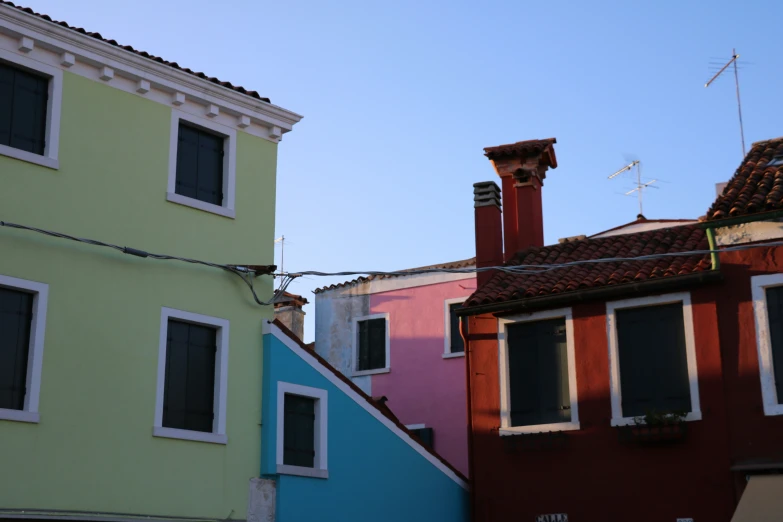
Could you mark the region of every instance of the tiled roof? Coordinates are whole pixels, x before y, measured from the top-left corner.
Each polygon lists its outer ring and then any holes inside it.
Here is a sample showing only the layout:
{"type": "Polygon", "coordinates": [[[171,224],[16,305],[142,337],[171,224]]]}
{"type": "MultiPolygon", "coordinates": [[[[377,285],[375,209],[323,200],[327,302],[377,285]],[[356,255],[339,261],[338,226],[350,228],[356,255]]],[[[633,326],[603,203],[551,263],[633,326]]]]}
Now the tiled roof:
{"type": "Polygon", "coordinates": [[[65,22],[53,20],[49,15],[37,13],[30,8],[23,7],[6,0],[0,0],[0,5],[4,5],[38,17],[63,27],[96,39],[157,62],[185,72],[213,83],[265,102],[271,103],[269,98],[261,97],[258,92],[248,90],[243,87],[234,85],[229,82],[220,80],[214,77],[209,77],[205,73],[194,71],[188,68],[182,67],[177,62],[170,62],[164,59],[136,49],[128,45],[121,45],[115,40],[104,38],[100,33],[94,32],[89,32],[82,28],[72,26],[65,22]]]}
{"type": "Polygon", "coordinates": [[[783,137],[755,143],[748,154],[723,191],[710,208],[705,217],[706,220],[715,220],[783,209],[783,161],[780,165],[766,166],[776,156],[783,156],[783,137]]]}
{"type": "MultiPolygon", "coordinates": [[[[342,283],[325,286],[314,290],[315,294],[335,289],[348,287],[370,281],[398,277],[406,274],[398,274],[396,275],[373,275],[365,277],[361,277],[342,283]]],[[[417,270],[443,268],[447,269],[460,268],[465,268],[475,266],[476,262],[476,257],[457,261],[420,267],[402,270],[400,272],[414,271],[417,270]]]]}
{"type": "Polygon", "coordinates": [[[485,156],[491,160],[509,156],[513,156],[522,153],[535,153],[540,152],[557,142],[555,138],[547,138],[549,139],[528,140],[510,144],[484,148],[485,156]]]}
{"type": "Polygon", "coordinates": [[[468,481],[466,477],[446,460],[428,446],[422,442],[420,438],[410,431],[405,425],[400,422],[385,403],[377,400],[368,395],[348,378],[332,366],[324,359],[316,353],[312,346],[306,345],[289,329],[281,322],[277,319],[271,322],[276,326],[287,336],[311,355],[322,365],[339,379],[351,388],[354,392],[398,427],[402,431],[409,436],[423,448],[446,466],[452,471],[461,479],[466,482],[468,481]]]}
{"type": "MultiPolygon", "coordinates": [[[[711,270],[710,254],[661,258],[644,261],[625,261],[583,264],[532,274],[512,274],[501,272],[497,273],[468,299],[466,306],[484,305],[565,293],[581,290],[688,274],[711,270]]],[[[560,264],[576,261],[638,256],[708,249],[708,243],[705,232],[697,225],[687,225],[603,238],[587,239],[542,247],[534,247],[517,253],[505,266],[526,265],[560,264]]]]}

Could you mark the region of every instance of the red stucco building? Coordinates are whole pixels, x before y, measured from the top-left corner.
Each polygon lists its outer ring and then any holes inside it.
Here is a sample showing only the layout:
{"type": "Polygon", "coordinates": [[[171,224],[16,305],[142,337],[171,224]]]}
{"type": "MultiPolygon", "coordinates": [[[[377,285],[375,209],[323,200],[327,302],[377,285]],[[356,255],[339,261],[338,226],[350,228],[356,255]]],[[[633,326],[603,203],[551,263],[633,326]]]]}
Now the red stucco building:
{"type": "Polygon", "coordinates": [[[501,179],[503,194],[493,181],[474,185],[477,267],[505,265],[506,269],[479,273],[477,289],[461,311],[466,347],[473,520],[483,522],[514,520],[533,521],[543,515],[566,514],[569,521],[678,521],[783,520],[783,512],[774,507],[783,497],[783,449],[783,245],[783,233],[783,138],[757,143],[704,217],[690,222],[639,220],[590,238],[574,238],[544,247],[541,192],[547,171],[557,167],[553,138],[484,149],[501,179]]]}

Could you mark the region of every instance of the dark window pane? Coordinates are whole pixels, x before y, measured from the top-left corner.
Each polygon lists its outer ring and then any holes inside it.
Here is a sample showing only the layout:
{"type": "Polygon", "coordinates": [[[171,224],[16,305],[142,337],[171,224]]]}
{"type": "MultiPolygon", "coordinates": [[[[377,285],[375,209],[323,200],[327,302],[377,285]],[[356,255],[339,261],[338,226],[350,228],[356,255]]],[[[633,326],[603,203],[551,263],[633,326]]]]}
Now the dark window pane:
{"type": "Polygon", "coordinates": [[[0,408],[20,410],[24,408],[31,325],[32,317],[33,294],[8,289],[0,288],[0,408]]]}
{"type": "Polygon", "coordinates": [[[286,394],[284,400],[284,439],[283,443],[284,451],[283,464],[314,468],[315,446],[315,399],[290,394],[286,394]]]}
{"type": "Polygon", "coordinates": [[[422,428],[410,430],[415,435],[427,446],[432,449],[434,449],[434,433],[433,428],[422,428]]]}
{"type": "Polygon", "coordinates": [[[464,345],[460,331],[460,325],[459,318],[455,313],[462,307],[462,303],[449,304],[450,320],[450,353],[459,353],[464,352],[464,345]]]}
{"type": "Polygon", "coordinates": [[[173,428],[207,432],[213,432],[215,367],[217,329],[170,319],[168,325],[164,398],[163,426],[173,428]]]}
{"type": "Polygon", "coordinates": [[[777,394],[777,402],[780,404],[783,400],[783,286],[779,287],[772,287],[766,289],[767,302],[773,364],[773,368],[777,394]]]}
{"type": "Polygon", "coordinates": [[[48,79],[22,69],[0,62],[0,144],[37,154],[43,154],[45,147],[46,115],[48,96],[48,79]]]}
{"type": "Polygon", "coordinates": [[[666,305],[617,310],[616,314],[623,417],[643,416],[653,411],[661,413],[680,412],[689,412],[691,408],[689,379],[685,343],[682,303],[675,303],[666,305]]]}
{"type": "Polygon", "coordinates": [[[386,320],[382,318],[362,321],[358,322],[358,333],[357,370],[366,370],[381,369],[386,367],[386,320]]]}
{"type": "Polygon", "coordinates": [[[507,327],[507,337],[509,368],[510,405],[511,426],[522,426],[566,422],[571,421],[570,404],[570,393],[568,377],[567,346],[564,318],[550,320],[516,323],[507,327]]]}
{"type": "Polygon", "coordinates": [[[224,138],[195,127],[180,123],[177,153],[176,193],[208,203],[219,205],[223,205],[223,170],[224,138]]]}

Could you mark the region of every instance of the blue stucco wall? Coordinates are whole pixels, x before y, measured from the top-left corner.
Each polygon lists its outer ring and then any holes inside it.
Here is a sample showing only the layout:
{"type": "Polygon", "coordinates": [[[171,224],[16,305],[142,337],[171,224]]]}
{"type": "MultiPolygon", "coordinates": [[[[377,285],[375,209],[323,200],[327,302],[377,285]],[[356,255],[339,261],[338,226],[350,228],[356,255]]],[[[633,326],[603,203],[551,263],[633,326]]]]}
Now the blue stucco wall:
{"type": "Polygon", "coordinates": [[[264,373],[261,475],[277,480],[277,522],[289,522],[310,520],[344,522],[426,521],[461,522],[468,520],[468,492],[362,407],[272,334],[265,334],[264,339],[264,373]],[[324,389],[328,392],[328,480],[275,474],[277,381],[324,389]]]}

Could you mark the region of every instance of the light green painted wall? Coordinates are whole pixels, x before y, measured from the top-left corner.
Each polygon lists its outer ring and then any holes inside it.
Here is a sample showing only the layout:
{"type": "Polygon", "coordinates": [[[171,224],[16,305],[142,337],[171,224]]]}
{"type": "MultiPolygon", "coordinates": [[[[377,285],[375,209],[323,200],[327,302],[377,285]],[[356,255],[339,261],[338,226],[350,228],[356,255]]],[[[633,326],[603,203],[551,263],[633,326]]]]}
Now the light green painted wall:
{"type": "MultiPolygon", "coordinates": [[[[248,479],[259,475],[260,439],[262,320],[271,316],[271,309],[256,305],[241,282],[230,274],[176,262],[135,258],[104,249],[0,227],[0,274],[47,283],[50,290],[38,425],[0,420],[0,507],[89,511],[212,518],[246,518],[248,479]],[[227,421],[227,446],[153,437],[160,316],[162,306],[230,319],[227,421]]],[[[56,171],[0,156],[0,219],[147,250],[225,263],[273,264],[276,145],[238,131],[236,219],[232,220],[166,201],[171,108],[65,71],[60,147],[60,169],[56,171]]],[[[271,295],[271,280],[257,279],[261,296],[271,295]]]]}

